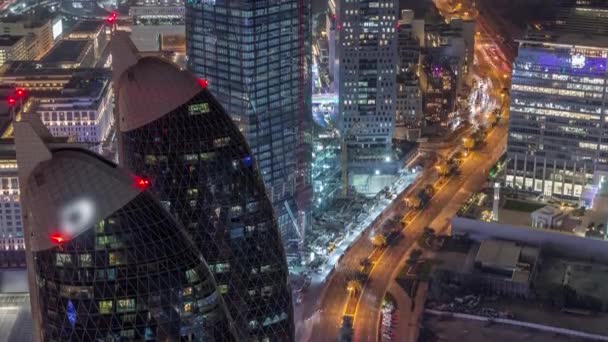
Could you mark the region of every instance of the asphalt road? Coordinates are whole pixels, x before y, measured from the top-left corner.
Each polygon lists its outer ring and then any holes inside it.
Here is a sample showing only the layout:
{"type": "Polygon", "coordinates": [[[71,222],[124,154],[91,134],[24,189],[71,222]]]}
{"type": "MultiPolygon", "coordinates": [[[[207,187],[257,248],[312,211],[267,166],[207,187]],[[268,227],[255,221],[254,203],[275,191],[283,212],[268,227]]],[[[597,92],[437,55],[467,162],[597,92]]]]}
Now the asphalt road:
{"type": "MultiPolygon", "coordinates": [[[[363,289],[355,319],[355,341],[375,341],[377,334],[377,324],[381,302],[391,280],[395,277],[400,265],[404,263],[413,245],[421,234],[424,227],[430,226],[439,232],[444,230],[463,203],[486,182],[487,172],[501,156],[506,145],[507,120],[503,120],[489,135],[485,147],[472,153],[461,166],[461,174],[451,180],[436,194],[428,205],[410,224],[405,231],[405,238],[387,249],[371,273],[369,281],[363,289]]],[[[307,321],[309,333],[298,337],[298,341],[336,341],[339,335],[341,321],[348,294],[345,289],[348,276],[359,267],[360,260],[371,253],[372,247],[367,234],[355,243],[346,254],[324,288],[318,289],[314,296],[308,296],[305,300],[309,307],[306,313],[297,318],[307,321]],[[308,319],[315,316],[315,308],[319,310],[316,319],[308,319]]],[[[405,209],[403,205],[397,205],[384,214],[384,218],[402,214],[405,209]]],[[[423,187],[432,176],[430,172],[425,172],[422,180],[418,184],[423,187]]]]}
{"type": "MultiPolygon", "coordinates": [[[[433,198],[427,206],[410,224],[405,231],[405,238],[386,250],[370,274],[370,279],[363,289],[355,318],[354,341],[376,341],[380,306],[385,292],[405,261],[414,244],[426,226],[430,226],[439,232],[445,232],[449,226],[449,222],[464,202],[486,182],[487,172],[503,154],[506,144],[508,120],[504,117],[500,124],[487,138],[485,147],[472,153],[461,166],[461,174],[448,182],[433,198]]],[[[296,336],[298,341],[336,341],[339,337],[341,321],[348,295],[345,288],[349,276],[358,269],[360,260],[368,256],[372,250],[368,230],[363,237],[352,245],[326,283],[316,288],[311,288],[305,296],[304,304],[296,310],[296,321],[298,325],[296,336]]],[[[500,90],[506,82],[501,78],[502,72],[493,67],[493,62],[484,51],[475,51],[479,61],[478,70],[491,77],[500,90]]],[[[400,216],[406,208],[400,202],[384,214],[384,219],[394,216],[400,216]]],[[[412,192],[420,186],[428,184],[434,175],[432,170],[426,170],[417,186],[409,191],[412,192]]],[[[485,34],[488,30],[483,26],[482,30],[485,34]]]]}
{"type": "Polygon", "coordinates": [[[480,191],[487,179],[487,172],[503,154],[506,143],[506,131],[507,125],[503,123],[493,131],[487,140],[487,145],[482,150],[474,152],[461,166],[461,175],[453,179],[435,195],[427,207],[406,229],[406,238],[388,249],[370,275],[370,282],[363,290],[355,321],[355,341],[376,341],[380,306],[390,281],[395,278],[398,272],[403,265],[413,245],[422,233],[424,227],[429,226],[440,232],[445,231],[449,224],[450,219],[455,215],[463,203],[475,192],[480,191]]]}

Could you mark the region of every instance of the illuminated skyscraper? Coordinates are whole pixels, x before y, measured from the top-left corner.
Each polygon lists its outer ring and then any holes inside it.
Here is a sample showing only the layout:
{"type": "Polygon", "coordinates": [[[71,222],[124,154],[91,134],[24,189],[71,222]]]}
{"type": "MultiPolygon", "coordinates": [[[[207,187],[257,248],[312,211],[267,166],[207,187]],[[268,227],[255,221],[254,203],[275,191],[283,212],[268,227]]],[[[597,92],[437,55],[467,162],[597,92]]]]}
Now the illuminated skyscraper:
{"type": "Polygon", "coordinates": [[[608,130],[605,126],[608,110],[606,103],[607,82],[606,75],[608,48],[604,38],[597,35],[595,40],[588,36],[564,35],[557,34],[548,42],[545,36],[520,42],[518,56],[513,64],[508,143],[507,149],[509,160],[506,170],[506,185],[520,190],[568,200],[585,200],[588,204],[600,182],[608,178],[608,130]]]}
{"type": "Polygon", "coordinates": [[[210,89],[245,136],[258,163],[261,175],[276,213],[283,240],[301,240],[310,221],[311,191],[311,156],[309,131],[311,118],[311,101],[310,64],[311,52],[310,35],[311,1],[303,0],[204,0],[186,2],[186,29],[188,64],[191,71],[208,80],[210,89]]]}
{"type": "MultiPolygon", "coordinates": [[[[394,129],[397,100],[397,91],[396,76],[398,61],[398,34],[397,30],[399,1],[393,0],[368,1],[364,0],[337,0],[336,5],[339,59],[339,108],[340,122],[347,158],[343,158],[343,169],[349,176],[343,175],[343,181],[348,180],[348,186],[354,186],[355,178],[359,174],[365,179],[376,176],[383,177],[385,173],[396,174],[396,168],[384,160],[394,160],[391,149],[394,129]]],[[[360,189],[356,190],[375,193],[392,182],[392,177],[385,177],[384,181],[377,191],[360,189]]]]}
{"type": "Polygon", "coordinates": [[[34,117],[16,124],[15,135],[25,223],[28,268],[35,339],[41,341],[233,341],[234,327],[208,267],[181,226],[146,189],[150,183],[148,179],[130,175],[112,163],[87,150],[68,144],[56,144],[39,119],[34,117]]]}
{"type": "Polygon", "coordinates": [[[277,224],[253,155],[242,134],[228,115],[207,89],[207,82],[196,78],[192,73],[180,70],[168,61],[147,57],[140,60],[124,72],[119,81],[117,90],[119,118],[122,139],[121,160],[128,169],[151,180],[151,189],[176,218],[180,220],[192,236],[215,275],[218,285],[237,327],[252,340],[288,341],[293,339],[292,307],[286,261],[277,224]]]}

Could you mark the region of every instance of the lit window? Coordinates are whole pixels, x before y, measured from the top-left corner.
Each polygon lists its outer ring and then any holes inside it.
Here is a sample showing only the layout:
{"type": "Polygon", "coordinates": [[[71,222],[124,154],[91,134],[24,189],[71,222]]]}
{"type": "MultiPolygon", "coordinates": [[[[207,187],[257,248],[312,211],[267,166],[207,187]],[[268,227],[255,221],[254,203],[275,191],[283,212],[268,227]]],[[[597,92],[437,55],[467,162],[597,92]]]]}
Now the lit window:
{"type": "Polygon", "coordinates": [[[54,263],[58,266],[70,265],[72,262],[72,256],[69,254],[61,253],[57,253],[56,256],[56,263],[54,263]]]}
{"type": "Polygon", "coordinates": [[[199,281],[200,279],[198,274],[196,270],[195,269],[191,269],[186,271],[186,276],[189,282],[190,283],[194,283],[199,281]]]}
{"type": "Polygon", "coordinates": [[[121,252],[111,252],[108,254],[109,258],[109,265],[111,265],[111,266],[124,264],[125,262],[124,254],[121,252]]]}
{"type": "Polygon", "coordinates": [[[99,309],[99,313],[104,314],[108,314],[112,313],[113,302],[110,300],[106,301],[99,301],[98,303],[99,309]]]}
{"type": "Polygon", "coordinates": [[[80,266],[83,267],[91,267],[92,265],[92,258],[91,254],[83,254],[79,256],[80,260],[80,266]]]}
{"type": "Polygon", "coordinates": [[[135,299],[131,298],[126,298],[128,299],[119,299],[117,302],[117,312],[125,312],[134,311],[135,309],[135,299]]]}

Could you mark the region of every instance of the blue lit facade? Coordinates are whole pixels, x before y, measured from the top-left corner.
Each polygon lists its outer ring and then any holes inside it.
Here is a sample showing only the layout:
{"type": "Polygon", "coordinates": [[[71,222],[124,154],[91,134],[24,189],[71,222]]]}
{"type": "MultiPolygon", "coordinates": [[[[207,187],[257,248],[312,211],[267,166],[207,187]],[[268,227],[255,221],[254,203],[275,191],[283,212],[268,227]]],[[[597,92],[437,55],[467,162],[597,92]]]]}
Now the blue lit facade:
{"type": "Polygon", "coordinates": [[[592,190],[608,173],[608,127],[605,127],[608,111],[606,103],[607,97],[606,48],[582,48],[571,45],[534,42],[523,42],[520,46],[518,56],[513,65],[508,144],[508,163],[506,177],[506,186],[526,191],[564,199],[577,200],[586,197],[585,193],[592,190]]]}
{"type": "Polygon", "coordinates": [[[257,161],[266,188],[273,205],[284,241],[301,240],[306,227],[310,224],[311,188],[311,173],[310,126],[311,122],[310,43],[310,1],[300,0],[275,1],[271,0],[216,0],[212,1],[192,1],[186,3],[186,30],[188,63],[189,69],[201,77],[209,80],[210,90],[232,118],[246,138],[257,161]]]}

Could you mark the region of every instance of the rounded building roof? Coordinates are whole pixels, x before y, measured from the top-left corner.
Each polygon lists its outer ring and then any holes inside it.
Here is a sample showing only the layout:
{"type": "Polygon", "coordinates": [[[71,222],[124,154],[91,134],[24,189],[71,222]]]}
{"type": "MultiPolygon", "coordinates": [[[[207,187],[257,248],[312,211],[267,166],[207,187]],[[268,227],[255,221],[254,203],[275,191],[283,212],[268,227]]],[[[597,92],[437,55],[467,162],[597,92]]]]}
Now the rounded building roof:
{"type": "Polygon", "coordinates": [[[197,78],[191,73],[181,69],[173,63],[157,57],[145,57],[138,60],[136,64],[130,67],[123,73],[118,82],[118,106],[120,122],[120,131],[129,131],[156,120],[187,102],[202,90],[197,78]]]}
{"type": "Polygon", "coordinates": [[[49,238],[52,234],[58,234],[63,237],[75,238],[96,223],[122,207],[133,199],[143,190],[137,187],[134,178],[123,170],[89,151],[73,148],[53,150],[51,159],[39,163],[28,178],[26,184],[21,185],[30,207],[34,210],[31,219],[31,247],[32,251],[46,250],[55,246],[49,238]]]}

